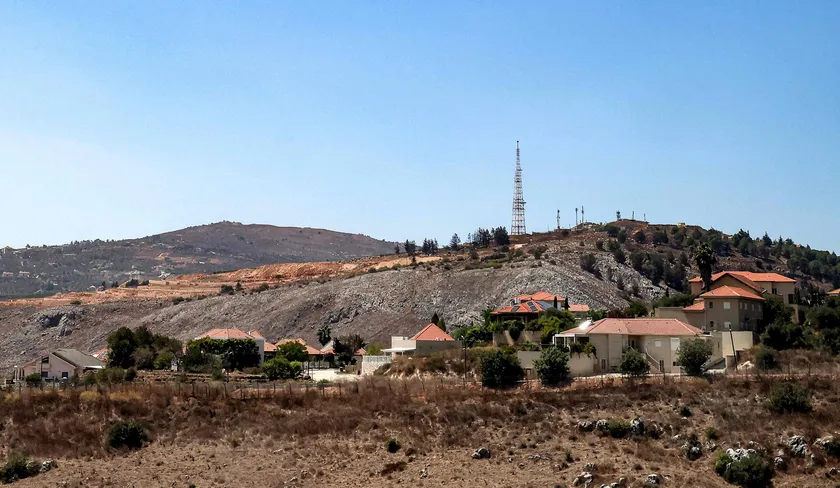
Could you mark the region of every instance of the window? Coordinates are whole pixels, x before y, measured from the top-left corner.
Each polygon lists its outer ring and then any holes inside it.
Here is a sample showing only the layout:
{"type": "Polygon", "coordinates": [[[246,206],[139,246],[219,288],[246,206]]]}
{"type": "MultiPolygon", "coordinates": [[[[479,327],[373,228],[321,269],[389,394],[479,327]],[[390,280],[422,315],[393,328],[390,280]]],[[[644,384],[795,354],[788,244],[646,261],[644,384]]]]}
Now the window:
{"type": "Polygon", "coordinates": [[[762,305],[760,304],[758,304],[758,311],[761,312],[762,310],[762,305]]]}
{"type": "Polygon", "coordinates": [[[778,295],[778,291],[777,288],[772,288],[772,294],[774,295],[778,295]]]}
{"type": "Polygon", "coordinates": [[[710,327],[710,329],[714,330],[714,321],[710,321],[709,323],[710,327]]]}
{"type": "Polygon", "coordinates": [[[792,294],[788,294],[787,303],[788,304],[793,304],[794,300],[794,295],[792,294]]]}
{"type": "Polygon", "coordinates": [[[662,348],[662,341],[658,340],[657,339],[654,343],[654,347],[660,348],[661,346],[662,348]]]}
{"type": "Polygon", "coordinates": [[[731,322],[724,322],[724,328],[727,330],[731,330],[731,322]]]}
{"type": "Polygon", "coordinates": [[[707,308],[711,309],[713,308],[714,302],[710,301],[709,302],[709,307],[707,308]]]}
{"type": "Polygon", "coordinates": [[[61,374],[61,378],[64,379],[68,379],[69,377],[69,372],[62,372],[61,374]]]}
{"type": "Polygon", "coordinates": [[[42,379],[46,379],[48,376],[48,372],[42,371],[41,374],[42,379]]]}
{"type": "Polygon", "coordinates": [[[723,309],[726,310],[730,310],[731,308],[731,302],[730,302],[726,301],[728,302],[723,302],[723,309]]]}
{"type": "Polygon", "coordinates": [[[754,302],[752,305],[752,310],[755,311],[756,306],[754,302]]]}

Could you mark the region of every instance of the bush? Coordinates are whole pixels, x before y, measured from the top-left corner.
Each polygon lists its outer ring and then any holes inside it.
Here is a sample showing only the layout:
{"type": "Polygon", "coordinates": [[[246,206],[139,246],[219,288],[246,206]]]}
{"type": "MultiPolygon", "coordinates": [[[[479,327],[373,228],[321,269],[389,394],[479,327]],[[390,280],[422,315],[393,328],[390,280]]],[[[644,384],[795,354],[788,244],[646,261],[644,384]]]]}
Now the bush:
{"type": "Polygon", "coordinates": [[[621,373],[628,376],[639,377],[648,375],[650,370],[650,366],[647,360],[639,352],[634,349],[630,348],[624,354],[618,368],[621,373]]]}
{"type": "Polygon", "coordinates": [[[168,351],[164,351],[158,355],[154,362],[154,368],[158,370],[167,370],[171,368],[172,363],[174,359],[174,354],[168,351]]]}
{"type": "Polygon", "coordinates": [[[602,240],[596,240],[596,244],[595,245],[597,250],[603,251],[604,249],[604,244],[602,240]]]}
{"type": "Polygon", "coordinates": [[[36,387],[41,386],[43,381],[42,377],[40,373],[33,373],[26,376],[24,380],[27,386],[32,387],[36,387]]]}
{"type": "Polygon", "coordinates": [[[580,259],[580,263],[581,269],[590,273],[595,274],[597,261],[595,256],[591,252],[586,254],[582,255],[580,259]]]}
{"type": "Polygon", "coordinates": [[[401,447],[400,443],[395,439],[389,439],[386,443],[386,450],[390,453],[395,453],[399,451],[401,447]]]}
{"type": "Polygon", "coordinates": [[[683,405],[680,409],[680,415],[683,417],[687,418],[692,416],[693,414],[689,407],[687,405],[683,405]]]}
{"type": "Polygon", "coordinates": [[[513,386],[524,377],[524,373],[517,358],[507,354],[500,350],[494,350],[485,354],[481,357],[480,366],[482,382],[483,386],[490,388],[501,388],[513,386]]]}
{"type": "Polygon", "coordinates": [[[710,426],[708,427],[707,427],[705,431],[705,435],[706,439],[710,441],[714,441],[719,439],[719,435],[717,431],[714,427],[710,426]]]}
{"type": "Polygon", "coordinates": [[[125,371],[124,380],[127,382],[132,382],[136,379],[137,375],[137,373],[136,369],[132,367],[125,371]]]}
{"type": "Polygon", "coordinates": [[[633,235],[634,241],[635,239],[638,243],[643,244],[646,242],[646,235],[644,231],[640,230],[633,235]]]}
{"type": "Polygon", "coordinates": [[[125,380],[125,370],[115,367],[113,368],[109,367],[96,372],[96,382],[102,385],[119,384],[125,380]]]}
{"type": "Polygon", "coordinates": [[[790,382],[777,382],[771,388],[766,403],[767,408],[776,413],[807,413],[812,411],[812,406],[809,391],[804,387],[798,384],[790,382]]]}
{"type": "Polygon", "coordinates": [[[629,422],[623,420],[615,419],[610,419],[607,423],[606,432],[614,438],[621,438],[625,437],[629,434],[631,430],[631,426],[629,422]]]}
{"type": "Polygon", "coordinates": [[[291,363],[284,357],[279,355],[264,363],[262,368],[263,372],[269,380],[274,381],[280,379],[286,379],[295,378],[292,376],[291,363]]]}
{"type": "Polygon", "coordinates": [[[569,354],[564,350],[554,347],[543,349],[543,351],[539,358],[534,361],[534,368],[541,382],[545,385],[557,385],[566,380],[569,374],[569,354]]]}
{"type": "Polygon", "coordinates": [[[124,421],[124,420],[119,421],[110,428],[107,435],[107,446],[113,449],[119,449],[123,448],[132,449],[140,449],[149,439],[148,431],[144,425],[136,421],[132,420],[124,421]]]}
{"type": "Polygon", "coordinates": [[[763,345],[756,351],[755,360],[757,369],[761,371],[765,371],[779,369],[779,365],[776,356],[776,350],[763,345]]]}
{"type": "Polygon", "coordinates": [[[768,461],[758,455],[754,455],[747,457],[743,457],[737,461],[733,461],[732,458],[723,451],[721,451],[716,455],[714,471],[723,478],[726,482],[746,488],[764,488],[768,486],[773,475],[773,472],[768,461]]]}
{"type": "Polygon", "coordinates": [[[32,462],[27,458],[18,454],[11,454],[7,460],[6,464],[0,470],[0,482],[7,484],[37,475],[40,471],[40,464],[32,462]]]}
{"type": "Polygon", "coordinates": [[[77,306],[82,304],[82,301],[78,299],[73,299],[75,300],[72,300],[68,303],[71,305],[77,306]]]}
{"type": "Polygon", "coordinates": [[[304,345],[296,341],[291,342],[287,342],[280,345],[277,349],[277,354],[282,356],[290,362],[295,361],[302,362],[308,360],[308,353],[304,345]]]}
{"type": "Polygon", "coordinates": [[[701,339],[695,339],[682,342],[677,353],[677,364],[685,369],[686,373],[693,376],[700,376],[703,372],[703,365],[712,357],[712,347],[710,343],[701,339]]]}

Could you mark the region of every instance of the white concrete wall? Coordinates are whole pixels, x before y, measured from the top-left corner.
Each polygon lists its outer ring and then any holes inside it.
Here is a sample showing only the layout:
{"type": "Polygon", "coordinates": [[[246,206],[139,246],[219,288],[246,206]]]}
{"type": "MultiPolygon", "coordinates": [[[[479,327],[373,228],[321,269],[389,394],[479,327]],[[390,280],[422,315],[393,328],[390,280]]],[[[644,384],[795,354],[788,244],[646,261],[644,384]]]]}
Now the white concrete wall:
{"type": "Polygon", "coordinates": [[[390,364],[392,361],[392,357],[388,355],[373,356],[369,355],[362,356],[360,375],[371,375],[382,366],[386,364],[390,364]]]}
{"type": "Polygon", "coordinates": [[[571,353],[570,356],[569,365],[570,375],[573,377],[591,376],[595,374],[597,358],[586,354],[571,353]]]}

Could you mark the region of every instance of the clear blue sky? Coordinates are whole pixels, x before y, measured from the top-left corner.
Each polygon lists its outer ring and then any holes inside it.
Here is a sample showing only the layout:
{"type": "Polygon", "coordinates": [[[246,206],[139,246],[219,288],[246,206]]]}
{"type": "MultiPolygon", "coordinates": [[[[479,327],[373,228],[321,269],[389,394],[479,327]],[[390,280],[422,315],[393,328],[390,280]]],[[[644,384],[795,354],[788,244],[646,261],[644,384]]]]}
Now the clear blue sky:
{"type": "Polygon", "coordinates": [[[765,231],[840,252],[840,48],[840,1],[728,1],[560,2],[339,1],[301,2],[110,2],[0,2],[0,187],[5,205],[0,213],[0,245],[56,244],[79,239],[136,237],[219,220],[330,228],[394,240],[463,237],[477,226],[510,225],[515,140],[521,140],[528,229],[543,231],[554,225],[556,209],[561,209],[563,226],[574,221],[574,207],[585,205],[588,221],[612,221],[617,210],[661,223],[689,222],[733,233],[742,227],[759,236],[765,231]]]}

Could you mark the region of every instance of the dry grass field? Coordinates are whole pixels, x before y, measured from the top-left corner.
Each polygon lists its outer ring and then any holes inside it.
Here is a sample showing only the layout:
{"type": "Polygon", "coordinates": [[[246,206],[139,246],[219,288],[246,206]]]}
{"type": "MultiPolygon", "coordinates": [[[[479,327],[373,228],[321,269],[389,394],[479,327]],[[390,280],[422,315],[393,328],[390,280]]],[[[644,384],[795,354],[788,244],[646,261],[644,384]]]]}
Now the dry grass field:
{"type": "MultiPolygon", "coordinates": [[[[595,477],[594,487],[627,479],[627,486],[643,486],[648,474],[657,473],[667,487],[728,486],[713,470],[715,449],[751,445],[771,460],[792,434],[803,435],[810,445],[818,438],[840,430],[840,388],[835,380],[818,375],[795,379],[812,393],[814,411],[807,414],[774,414],[764,406],[764,396],[781,377],[742,377],[713,380],[656,378],[633,382],[585,383],[572,388],[494,391],[437,380],[400,380],[377,378],[338,388],[289,389],[285,384],[242,393],[212,385],[137,384],[99,391],[79,390],[5,393],[0,402],[2,451],[23,453],[35,459],[55,458],[58,469],[15,483],[20,486],[206,487],[215,486],[465,486],[479,481],[486,486],[569,486],[588,467],[595,477]],[[111,451],[103,444],[108,428],[119,419],[138,419],[149,428],[151,443],[137,451],[111,451]],[[615,437],[579,429],[580,421],[607,419],[629,420],[642,416],[651,435],[615,437]],[[688,461],[682,445],[694,433],[704,446],[700,459],[688,461]],[[472,452],[486,446],[493,455],[488,459],[471,459],[472,452]],[[395,453],[386,452],[387,440],[396,439],[402,447],[395,453]]],[[[814,458],[789,458],[787,471],[777,470],[773,482],[776,487],[839,486],[827,473],[838,461],[820,454],[814,458]]]]}

